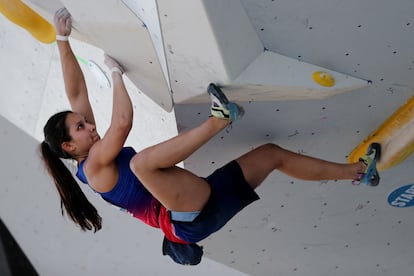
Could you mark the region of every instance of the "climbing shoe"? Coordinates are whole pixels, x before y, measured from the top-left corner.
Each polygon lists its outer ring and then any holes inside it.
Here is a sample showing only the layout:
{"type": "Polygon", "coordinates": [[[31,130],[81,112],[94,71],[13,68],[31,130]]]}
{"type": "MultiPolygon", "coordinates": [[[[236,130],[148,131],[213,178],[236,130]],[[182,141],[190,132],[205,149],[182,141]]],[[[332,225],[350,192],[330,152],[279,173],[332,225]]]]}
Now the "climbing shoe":
{"type": "Polygon", "coordinates": [[[359,158],[359,161],[364,163],[366,166],[366,168],[364,172],[360,174],[358,174],[357,179],[352,183],[357,184],[362,183],[368,186],[377,186],[379,183],[380,179],[378,171],[376,167],[377,160],[378,161],[379,161],[381,154],[381,147],[379,143],[372,143],[369,147],[366,154],[363,156],[359,158]]]}
{"type": "Polygon", "coordinates": [[[218,118],[223,119],[228,119],[233,122],[241,118],[244,113],[244,109],[240,106],[233,102],[230,102],[220,88],[213,83],[210,83],[207,90],[210,96],[211,100],[211,115],[218,118]]]}

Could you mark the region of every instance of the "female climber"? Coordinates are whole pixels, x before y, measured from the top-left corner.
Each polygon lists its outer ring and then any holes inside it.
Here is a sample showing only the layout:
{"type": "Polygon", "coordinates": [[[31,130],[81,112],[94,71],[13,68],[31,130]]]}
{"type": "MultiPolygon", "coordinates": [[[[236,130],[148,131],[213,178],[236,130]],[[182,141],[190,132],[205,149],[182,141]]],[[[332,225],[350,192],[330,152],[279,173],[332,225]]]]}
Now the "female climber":
{"type": "Polygon", "coordinates": [[[147,148],[137,153],[133,148],[124,145],[133,124],[133,111],[131,102],[123,81],[124,69],[111,57],[105,55],[105,63],[112,72],[113,90],[113,106],[110,126],[102,137],[97,132],[84,78],[67,38],[71,32],[71,16],[65,8],[56,12],[54,21],[58,39],[57,43],[62,66],[66,93],[72,110],[60,112],[50,117],[44,128],[45,138],[40,147],[41,156],[49,173],[53,179],[61,199],[61,209],[83,230],[99,230],[101,226],[101,218],[95,208],[82,192],[74,177],[64,164],[61,159],[74,159],[77,164],[76,178],[88,185],[106,201],[127,211],[150,226],[159,228],[164,232],[163,255],[169,255],[176,263],[193,265],[199,263],[203,252],[201,247],[196,244],[221,228],[236,214],[259,197],[254,191],[272,171],[277,170],[296,178],[307,180],[361,179],[373,163],[371,157],[365,156],[358,162],[351,164],[340,164],[322,160],[292,152],[273,144],[262,145],[223,166],[204,179],[175,165],[188,157],[218,133],[243,116],[243,109],[235,103],[229,101],[219,87],[211,83],[207,89],[211,99],[211,116],[199,126],[159,144],[147,148]]]}

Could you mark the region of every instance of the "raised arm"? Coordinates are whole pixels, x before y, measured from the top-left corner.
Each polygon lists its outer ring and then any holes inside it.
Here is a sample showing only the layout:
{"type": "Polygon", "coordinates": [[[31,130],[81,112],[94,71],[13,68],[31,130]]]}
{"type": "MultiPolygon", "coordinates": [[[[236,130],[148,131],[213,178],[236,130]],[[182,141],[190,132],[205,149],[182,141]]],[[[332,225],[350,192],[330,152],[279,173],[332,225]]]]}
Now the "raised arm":
{"type": "Polygon", "coordinates": [[[84,115],[89,122],[95,124],[95,121],[88,96],[86,84],[83,73],[67,39],[71,32],[72,26],[71,16],[65,7],[55,12],[54,21],[57,37],[57,42],[61,63],[65,86],[66,93],[72,109],[73,111],[84,115]]]}
{"type": "Polygon", "coordinates": [[[116,157],[123,146],[128,136],[132,126],[133,118],[133,111],[132,104],[123,80],[123,68],[114,59],[107,55],[105,55],[105,63],[111,71],[113,84],[113,102],[111,122],[109,127],[102,140],[102,150],[100,160],[104,162],[116,157]]]}
{"type": "Polygon", "coordinates": [[[100,141],[96,142],[90,150],[88,158],[84,165],[84,169],[87,175],[90,184],[97,192],[106,192],[112,189],[116,183],[118,176],[117,168],[115,160],[124,145],[132,126],[133,116],[133,110],[131,101],[122,78],[123,70],[121,66],[113,59],[109,56],[105,56],[105,64],[111,69],[113,85],[113,104],[111,122],[107,131],[100,141]]]}

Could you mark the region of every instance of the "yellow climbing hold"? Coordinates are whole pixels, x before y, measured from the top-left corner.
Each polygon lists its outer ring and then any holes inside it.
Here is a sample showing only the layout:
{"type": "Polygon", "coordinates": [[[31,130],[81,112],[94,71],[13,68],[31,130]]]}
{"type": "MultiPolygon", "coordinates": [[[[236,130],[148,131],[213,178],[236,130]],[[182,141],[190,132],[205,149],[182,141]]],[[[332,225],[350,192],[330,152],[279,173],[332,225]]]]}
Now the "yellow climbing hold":
{"type": "Polygon", "coordinates": [[[329,87],[331,87],[335,85],[335,80],[333,76],[330,73],[322,71],[315,71],[312,75],[313,80],[317,83],[322,86],[329,87]]]}
{"type": "Polygon", "coordinates": [[[0,0],[0,12],[13,23],[23,28],[29,32],[34,37],[41,42],[46,43],[51,43],[55,41],[56,35],[54,27],[50,23],[37,13],[28,6],[19,0],[0,0]]]}
{"type": "Polygon", "coordinates": [[[380,171],[390,168],[399,164],[411,155],[414,151],[414,96],[398,109],[379,126],[378,129],[369,134],[349,155],[348,159],[349,163],[357,162],[361,156],[365,154],[370,144],[376,142],[381,144],[381,157],[377,165],[377,169],[380,171]]]}

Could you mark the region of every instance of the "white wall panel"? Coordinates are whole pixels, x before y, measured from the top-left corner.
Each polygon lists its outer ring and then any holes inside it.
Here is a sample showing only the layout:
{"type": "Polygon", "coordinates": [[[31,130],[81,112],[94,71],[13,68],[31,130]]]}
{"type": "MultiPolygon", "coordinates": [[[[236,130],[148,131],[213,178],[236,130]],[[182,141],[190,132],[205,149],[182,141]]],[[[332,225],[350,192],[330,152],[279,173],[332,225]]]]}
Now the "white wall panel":
{"type": "MultiPolygon", "coordinates": [[[[201,96],[210,81],[222,83],[233,81],[263,49],[360,79],[373,81],[370,86],[322,99],[304,100],[260,101],[259,97],[250,99],[238,98],[246,111],[245,117],[228,131],[224,131],[183,163],[186,168],[205,176],[228,161],[263,143],[272,142],[294,151],[344,163],[350,151],[414,94],[414,2],[410,0],[381,1],[276,0],[200,1],[156,1],[168,72],[177,103],[174,114],[166,112],[146,97],[128,79],[128,86],[139,114],[136,121],[139,128],[133,135],[132,144],[139,148],[167,138],[196,125],[209,116],[208,103],[183,104],[184,99],[201,96]],[[224,35],[236,21],[245,24],[234,35],[240,39],[237,44],[224,35]],[[244,61],[236,58],[246,46],[249,53],[244,61]],[[242,44],[244,30],[251,43],[242,44]],[[231,10],[231,4],[243,9],[231,10]],[[223,7],[214,14],[216,5],[223,7]]],[[[414,269],[413,208],[395,208],[388,204],[387,197],[394,189],[414,182],[412,156],[400,165],[381,173],[381,182],[378,187],[354,186],[348,181],[306,182],[296,180],[275,171],[258,190],[262,198],[237,216],[222,230],[203,242],[207,256],[202,266],[186,271],[193,275],[200,273],[223,275],[234,274],[209,262],[213,260],[251,275],[410,275],[414,269]]],[[[36,267],[49,276],[63,267],[62,262],[71,263],[69,272],[103,272],[96,265],[98,255],[111,273],[125,274],[138,271],[145,275],[182,274],[184,270],[167,264],[165,258],[158,259],[159,249],[149,246],[159,241],[158,235],[142,225],[123,216],[98,200],[97,205],[106,217],[108,228],[96,236],[81,234],[68,222],[62,221],[57,211],[58,203],[56,195],[50,183],[39,181],[41,189],[33,189],[31,184],[41,169],[34,154],[22,162],[21,156],[32,150],[36,142],[28,139],[15,146],[22,134],[5,123],[1,141],[5,143],[0,200],[0,214],[36,267]],[[146,238],[135,243],[114,237],[135,237],[136,233],[146,238]],[[33,192],[21,205],[17,200],[23,192],[33,192]],[[145,253],[145,267],[132,256],[143,257],[145,253]],[[17,156],[16,149],[23,151],[17,156]]],[[[42,123],[55,109],[68,106],[61,94],[62,85],[55,45],[40,45],[27,34],[0,17],[0,55],[5,81],[1,82],[0,113],[28,133],[40,140],[42,123]]],[[[102,128],[107,125],[111,91],[99,88],[88,70],[84,68],[102,128]]],[[[84,58],[102,62],[102,52],[79,42],[75,47],[77,54],[84,58]]],[[[102,35],[106,39],[119,29],[109,26],[102,35]]],[[[117,49],[116,41],[105,40],[108,49],[117,49]]],[[[147,7],[145,15],[155,14],[154,9],[147,7]]],[[[232,93],[239,87],[231,86],[224,91],[232,93]]],[[[140,1],[125,1],[137,8],[140,1]]],[[[87,14],[78,12],[86,23],[87,14]]],[[[240,89],[250,88],[241,84],[240,89]]]]}

